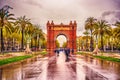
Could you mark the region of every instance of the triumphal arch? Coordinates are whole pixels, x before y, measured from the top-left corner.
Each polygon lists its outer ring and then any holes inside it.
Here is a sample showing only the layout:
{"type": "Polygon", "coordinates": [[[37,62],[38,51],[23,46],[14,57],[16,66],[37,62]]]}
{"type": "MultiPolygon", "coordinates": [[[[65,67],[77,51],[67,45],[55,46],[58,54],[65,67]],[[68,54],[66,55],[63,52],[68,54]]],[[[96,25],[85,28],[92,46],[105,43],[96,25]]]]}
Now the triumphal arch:
{"type": "Polygon", "coordinates": [[[48,20],[46,27],[47,25],[47,51],[48,51],[50,56],[54,55],[54,51],[56,48],[56,38],[60,35],[64,35],[67,39],[67,48],[73,49],[75,53],[76,49],[76,33],[77,25],[76,21],[72,21],[74,22],[70,21],[70,23],[66,25],[67,24],[60,23],[62,24],[54,24],[54,22],[53,21],[49,22],[48,20]]]}

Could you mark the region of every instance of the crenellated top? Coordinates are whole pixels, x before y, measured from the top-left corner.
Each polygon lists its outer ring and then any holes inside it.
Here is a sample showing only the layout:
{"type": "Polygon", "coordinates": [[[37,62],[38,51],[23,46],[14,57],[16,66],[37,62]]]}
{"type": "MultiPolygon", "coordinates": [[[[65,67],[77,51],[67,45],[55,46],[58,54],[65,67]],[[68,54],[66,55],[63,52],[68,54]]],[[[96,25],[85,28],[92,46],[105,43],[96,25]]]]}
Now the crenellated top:
{"type": "Polygon", "coordinates": [[[76,21],[72,22],[74,21],[69,21],[71,22],[67,25],[64,25],[62,22],[60,25],[54,24],[53,19],[50,23],[50,21],[47,22],[47,26],[49,27],[53,25],[53,27],[56,26],[70,26],[70,25],[75,27],[77,25],[76,21]]]}
{"type": "Polygon", "coordinates": [[[74,22],[70,21],[69,25],[77,25],[76,20],[74,22]]]}

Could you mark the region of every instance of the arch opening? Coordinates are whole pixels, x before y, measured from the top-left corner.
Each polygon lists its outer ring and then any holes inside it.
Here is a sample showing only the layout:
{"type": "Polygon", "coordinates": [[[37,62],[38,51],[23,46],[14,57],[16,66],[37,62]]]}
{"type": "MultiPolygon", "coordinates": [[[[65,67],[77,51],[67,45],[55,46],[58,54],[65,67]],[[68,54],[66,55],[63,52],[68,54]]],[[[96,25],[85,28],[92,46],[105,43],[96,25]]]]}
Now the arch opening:
{"type": "Polygon", "coordinates": [[[63,48],[67,47],[67,40],[68,40],[66,36],[63,34],[61,34],[57,36],[56,39],[56,48],[63,48]]]}

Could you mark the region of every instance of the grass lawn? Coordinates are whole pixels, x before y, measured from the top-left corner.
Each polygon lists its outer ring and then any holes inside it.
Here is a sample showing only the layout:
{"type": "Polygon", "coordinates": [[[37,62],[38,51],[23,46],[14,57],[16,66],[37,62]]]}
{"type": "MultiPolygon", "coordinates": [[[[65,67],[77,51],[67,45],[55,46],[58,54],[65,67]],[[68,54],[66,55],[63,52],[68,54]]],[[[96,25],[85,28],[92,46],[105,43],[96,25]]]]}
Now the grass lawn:
{"type": "Polygon", "coordinates": [[[0,66],[3,65],[8,64],[14,62],[15,62],[29,58],[39,55],[45,56],[47,53],[46,51],[41,51],[43,52],[37,52],[36,54],[32,55],[30,55],[18,56],[10,58],[8,58],[0,60],[0,66]]]}
{"type": "Polygon", "coordinates": [[[19,61],[22,60],[33,57],[29,55],[25,55],[27,56],[18,56],[14,57],[1,60],[0,61],[0,66],[6,64],[19,61]]]}
{"type": "Polygon", "coordinates": [[[99,58],[105,60],[116,62],[120,62],[120,59],[111,57],[103,56],[94,56],[95,58],[99,58]]]}
{"type": "Polygon", "coordinates": [[[103,56],[98,55],[100,56],[96,55],[93,55],[89,53],[79,52],[76,53],[78,54],[85,55],[89,55],[95,57],[93,58],[98,58],[104,60],[116,62],[120,62],[120,59],[112,57],[105,56],[101,55],[103,56]]]}
{"type": "Polygon", "coordinates": [[[46,51],[44,51],[40,52],[40,54],[44,56],[48,53],[46,51]]]}
{"type": "Polygon", "coordinates": [[[81,52],[77,52],[77,54],[86,54],[82,52],[81,52]]]}
{"type": "Polygon", "coordinates": [[[36,52],[34,55],[34,56],[39,55],[46,56],[47,54],[47,52],[45,51],[41,51],[43,52],[36,52]]]}

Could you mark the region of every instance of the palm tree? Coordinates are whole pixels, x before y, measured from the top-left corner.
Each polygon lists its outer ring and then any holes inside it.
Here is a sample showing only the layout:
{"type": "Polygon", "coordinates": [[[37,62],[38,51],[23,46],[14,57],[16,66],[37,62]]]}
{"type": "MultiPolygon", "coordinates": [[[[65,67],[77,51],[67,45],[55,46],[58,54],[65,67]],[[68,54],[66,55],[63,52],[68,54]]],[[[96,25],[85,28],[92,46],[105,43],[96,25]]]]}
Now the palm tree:
{"type": "Polygon", "coordinates": [[[35,29],[35,26],[33,24],[29,24],[27,28],[26,26],[26,32],[25,30],[26,33],[24,34],[29,34],[29,35],[31,38],[31,49],[33,45],[33,43],[32,45],[33,41],[33,38],[32,38],[34,35],[34,33],[33,33],[35,29]]]}
{"type": "Polygon", "coordinates": [[[99,30],[99,25],[98,27],[97,23],[95,23],[93,34],[95,36],[96,40],[96,46],[93,52],[96,54],[97,54],[99,50],[98,47],[98,42],[99,30]]]}
{"type": "Polygon", "coordinates": [[[103,44],[104,46],[103,40],[103,36],[106,35],[110,35],[111,31],[111,28],[109,24],[104,20],[99,20],[101,21],[98,21],[96,25],[97,25],[98,29],[97,30],[101,38],[101,48],[103,51],[104,47],[103,44]]]}
{"type": "Polygon", "coordinates": [[[116,27],[114,31],[116,33],[114,35],[118,38],[120,38],[120,22],[116,22],[115,25],[116,27]]]}
{"type": "Polygon", "coordinates": [[[94,27],[93,35],[95,36],[96,40],[96,44],[98,44],[98,40],[99,30],[99,25],[98,27],[97,22],[94,27]]]}
{"type": "Polygon", "coordinates": [[[90,50],[88,48],[88,41],[89,35],[88,37],[89,33],[87,29],[85,32],[82,33],[86,36],[86,50],[90,50]]]}
{"type": "Polygon", "coordinates": [[[0,24],[1,38],[1,52],[3,52],[4,48],[3,35],[3,28],[6,24],[8,21],[13,20],[14,20],[14,18],[10,17],[15,15],[8,12],[9,7],[11,10],[12,8],[6,5],[7,6],[5,6],[1,9],[0,10],[0,24]]]}
{"type": "Polygon", "coordinates": [[[22,35],[21,48],[23,51],[24,47],[24,35],[25,29],[28,25],[29,23],[30,25],[30,19],[26,18],[26,16],[22,16],[24,17],[20,16],[22,17],[17,18],[16,22],[16,26],[17,25],[20,27],[22,35]]]}
{"type": "Polygon", "coordinates": [[[11,23],[9,22],[4,26],[3,31],[4,32],[3,35],[6,39],[7,43],[8,41],[6,48],[8,47],[9,48],[12,46],[13,49],[14,46],[14,35],[12,34],[17,34],[13,32],[16,31],[13,29],[16,29],[12,26],[15,26],[11,23]],[[11,46],[10,44],[12,41],[12,45],[11,46]]]}
{"type": "Polygon", "coordinates": [[[90,50],[93,51],[93,40],[92,36],[94,28],[96,21],[97,20],[93,17],[89,17],[89,19],[88,17],[85,23],[85,28],[86,30],[90,30],[91,37],[90,44],[90,50]]]}
{"type": "Polygon", "coordinates": [[[42,29],[39,28],[39,25],[36,25],[34,30],[35,36],[34,35],[35,43],[36,48],[38,46],[39,47],[40,46],[39,43],[40,39],[43,40],[45,39],[43,34],[42,29]]]}
{"type": "Polygon", "coordinates": [[[119,21],[115,23],[116,28],[114,28],[114,32],[113,30],[115,41],[116,46],[119,50],[120,46],[120,21],[119,21]]]}

